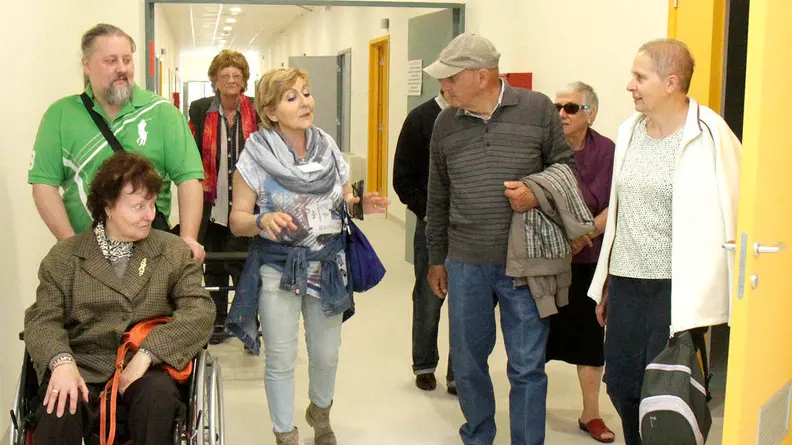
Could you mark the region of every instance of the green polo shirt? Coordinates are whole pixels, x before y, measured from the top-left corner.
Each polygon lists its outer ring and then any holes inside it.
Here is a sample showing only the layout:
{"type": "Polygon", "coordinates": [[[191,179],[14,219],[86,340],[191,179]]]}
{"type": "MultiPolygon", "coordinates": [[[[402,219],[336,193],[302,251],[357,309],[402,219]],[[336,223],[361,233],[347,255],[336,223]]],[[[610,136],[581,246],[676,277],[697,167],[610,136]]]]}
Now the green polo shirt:
{"type": "MultiPolygon", "coordinates": [[[[59,100],[50,106],[44,115],[37,134],[28,177],[29,184],[45,184],[63,188],[63,200],[71,225],[77,234],[91,226],[92,219],[86,205],[89,188],[92,180],[103,161],[113,155],[113,151],[86,110],[79,95],[72,95],[59,100]]],[[[185,118],[169,101],[135,85],[132,99],[111,123],[102,107],[96,102],[90,84],[85,91],[94,101],[94,108],[106,121],[125,150],[143,155],[150,159],[164,182],[157,201],[157,208],[169,218],[171,203],[171,180],[177,184],[190,179],[203,179],[203,167],[199,152],[185,118]]]]}

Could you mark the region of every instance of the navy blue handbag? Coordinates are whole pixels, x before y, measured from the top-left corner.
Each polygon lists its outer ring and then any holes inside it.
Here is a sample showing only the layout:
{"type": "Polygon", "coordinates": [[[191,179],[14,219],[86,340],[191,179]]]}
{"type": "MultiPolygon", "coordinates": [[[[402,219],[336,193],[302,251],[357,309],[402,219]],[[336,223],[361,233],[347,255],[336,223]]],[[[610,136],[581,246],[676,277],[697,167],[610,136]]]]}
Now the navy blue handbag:
{"type": "Polygon", "coordinates": [[[343,228],[342,232],[346,247],[346,256],[348,264],[349,278],[351,281],[353,291],[359,293],[364,292],[376,286],[384,277],[386,270],[373,248],[364,234],[354,223],[347,213],[346,205],[344,205],[342,212],[343,228]]]}

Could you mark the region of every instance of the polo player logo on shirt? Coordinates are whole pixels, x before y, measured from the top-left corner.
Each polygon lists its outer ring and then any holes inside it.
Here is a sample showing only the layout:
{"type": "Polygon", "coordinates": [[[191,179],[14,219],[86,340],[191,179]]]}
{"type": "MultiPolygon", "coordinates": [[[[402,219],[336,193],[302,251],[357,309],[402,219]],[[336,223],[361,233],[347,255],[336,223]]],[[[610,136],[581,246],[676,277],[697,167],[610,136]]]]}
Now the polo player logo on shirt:
{"type": "Polygon", "coordinates": [[[139,138],[138,136],[137,142],[138,146],[142,146],[146,145],[148,134],[146,131],[146,124],[147,126],[146,120],[141,120],[138,125],[138,132],[139,138]]]}

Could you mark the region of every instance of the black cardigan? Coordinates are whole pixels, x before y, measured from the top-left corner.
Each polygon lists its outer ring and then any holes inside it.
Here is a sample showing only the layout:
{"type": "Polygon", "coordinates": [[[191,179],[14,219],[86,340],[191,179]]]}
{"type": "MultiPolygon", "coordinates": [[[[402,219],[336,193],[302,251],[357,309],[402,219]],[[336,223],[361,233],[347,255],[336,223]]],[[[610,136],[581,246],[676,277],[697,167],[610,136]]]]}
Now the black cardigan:
{"type": "Polygon", "coordinates": [[[394,159],[393,186],[401,202],[405,204],[420,219],[425,219],[426,211],[430,152],[429,147],[435,121],[441,110],[435,99],[432,98],[412,110],[407,116],[402,127],[398,140],[394,159]]]}

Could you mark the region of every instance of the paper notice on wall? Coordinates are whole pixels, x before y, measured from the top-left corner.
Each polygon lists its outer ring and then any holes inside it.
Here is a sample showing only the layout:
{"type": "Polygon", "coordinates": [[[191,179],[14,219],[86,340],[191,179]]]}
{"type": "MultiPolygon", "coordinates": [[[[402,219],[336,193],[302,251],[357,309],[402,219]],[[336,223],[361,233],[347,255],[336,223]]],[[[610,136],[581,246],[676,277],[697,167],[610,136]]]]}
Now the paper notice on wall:
{"type": "Polygon", "coordinates": [[[407,78],[408,86],[408,96],[421,96],[422,91],[423,69],[423,60],[410,60],[408,63],[408,74],[407,78]]]}

